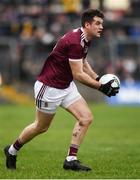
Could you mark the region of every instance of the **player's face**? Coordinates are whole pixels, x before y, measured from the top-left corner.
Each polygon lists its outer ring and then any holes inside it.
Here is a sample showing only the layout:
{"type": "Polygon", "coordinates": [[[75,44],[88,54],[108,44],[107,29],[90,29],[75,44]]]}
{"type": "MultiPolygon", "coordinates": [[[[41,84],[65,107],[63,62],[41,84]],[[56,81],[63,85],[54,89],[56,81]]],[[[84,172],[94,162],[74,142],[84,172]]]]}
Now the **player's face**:
{"type": "Polygon", "coordinates": [[[93,19],[92,23],[88,23],[86,27],[87,31],[87,36],[88,34],[89,38],[93,38],[95,36],[96,37],[100,37],[100,35],[103,29],[103,19],[99,17],[95,16],[93,19]]]}

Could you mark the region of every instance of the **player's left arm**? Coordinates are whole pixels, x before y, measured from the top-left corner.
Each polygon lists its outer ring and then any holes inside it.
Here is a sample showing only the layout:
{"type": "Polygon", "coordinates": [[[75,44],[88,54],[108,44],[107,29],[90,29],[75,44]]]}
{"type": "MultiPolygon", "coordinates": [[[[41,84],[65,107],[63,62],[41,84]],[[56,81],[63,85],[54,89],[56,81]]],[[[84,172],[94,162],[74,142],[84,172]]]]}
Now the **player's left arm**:
{"type": "Polygon", "coordinates": [[[92,68],[91,66],[86,59],[84,59],[83,64],[83,71],[86,73],[92,78],[96,80],[99,76],[97,73],[96,75],[96,73],[92,68]]]}

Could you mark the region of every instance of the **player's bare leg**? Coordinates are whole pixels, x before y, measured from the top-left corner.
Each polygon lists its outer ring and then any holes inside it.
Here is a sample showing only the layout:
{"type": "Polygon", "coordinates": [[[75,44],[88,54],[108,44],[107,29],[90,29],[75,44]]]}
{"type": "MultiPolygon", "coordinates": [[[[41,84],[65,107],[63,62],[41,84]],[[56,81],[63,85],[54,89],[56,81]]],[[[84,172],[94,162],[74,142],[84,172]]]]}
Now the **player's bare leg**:
{"type": "Polygon", "coordinates": [[[64,163],[64,169],[80,170],[86,171],[91,170],[90,168],[85,166],[81,165],[79,161],[78,161],[76,156],[77,156],[78,149],[82,142],[88,129],[88,128],[92,121],[93,117],[91,112],[86,102],[83,98],[81,98],[67,108],[67,110],[71,113],[76,117],[77,121],[74,127],[72,135],[71,144],[68,154],[68,155],[64,163]]]}
{"type": "Polygon", "coordinates": [[[22,132],[19,137],[19,141],[23,144],[27,143],[29,141],[37,135],[38,135],[47,131],[49,127],[54,116],[54,114],[47,114],[42,112],[38,110],[36,110],[36,117],[35,122],[26,127],[22,132]]]}
{"type": "Polygon", "coordinates": [[[26,127],[21,133],[18,139],[10,146],[5,147],[4,151],[6,156],[6,167],[9,169],[16,169],[16,159],[17,153],[23,145],[30,141],[32,139],[36,136],[46,131],[49,127],[55,114],[47,114],[42,112],[38,110],[36,110],[36,117],[35,122],[26,127]]]}

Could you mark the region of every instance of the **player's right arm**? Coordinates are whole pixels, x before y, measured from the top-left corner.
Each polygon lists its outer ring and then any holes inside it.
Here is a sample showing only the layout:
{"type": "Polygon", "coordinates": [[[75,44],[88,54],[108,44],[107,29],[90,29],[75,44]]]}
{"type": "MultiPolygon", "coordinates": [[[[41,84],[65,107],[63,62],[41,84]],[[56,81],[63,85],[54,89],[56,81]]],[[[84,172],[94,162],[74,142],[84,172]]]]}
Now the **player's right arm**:
{"type": "Polygon", "coordinates": [[[97,89],[99,89],[101,85],[101,83],[97,81],[90,77],[87,73],[83,71],[83,63],[82,59],[76,59],[78,60],[73,59],[69,59],[69,63],[71,68],[72,74],[74,79],[90,87],[97,89]]]}
{"type": "Polygon", "coordinates": [[[78,45],[74,43],[71,44],[70,43],[67,49],[69,62],[69,63],[72,73],[74,79],[77,80],[82,83],[90,87],[97,89],[102,92],[106,95],[110,97],[110,96],[115,95],[114,89],[111,87],[111,83],[113,82],[109,82],[105,84],[102,84],[98,81],[97,81],[83,70],[83,49],[81,45],[78,45]]]}
{"type": "Polygon", "coordinates": [[[116,95],[116,93],[115,89],[111,87],[111,85],[112,81],[107,82],[109,83],[103,84],[102,84],[98,81],[97,81],[91,77],[86,73],[83,70],[83,64],[82,59],[76,59],[78,60],[70,59],[69,58],[69,63],[71,68],[72,74],[74,79],[77,80],[82,83],[90,87],[97,89],[106,95],[110,97],[116,95]]]}

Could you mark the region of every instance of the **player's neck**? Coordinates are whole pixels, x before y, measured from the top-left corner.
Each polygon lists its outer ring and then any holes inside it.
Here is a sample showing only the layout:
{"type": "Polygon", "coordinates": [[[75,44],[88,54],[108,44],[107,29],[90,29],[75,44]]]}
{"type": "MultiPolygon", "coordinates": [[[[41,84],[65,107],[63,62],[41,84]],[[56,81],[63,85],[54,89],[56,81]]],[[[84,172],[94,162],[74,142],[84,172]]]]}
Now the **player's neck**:
{"type": "Polygon", "coordinates": [[[81,31],[84,33],[86,42],[91,41],[93,38],[89,36],[88,35],[88,34],[85,28],[81,27],[81,31]]]}

